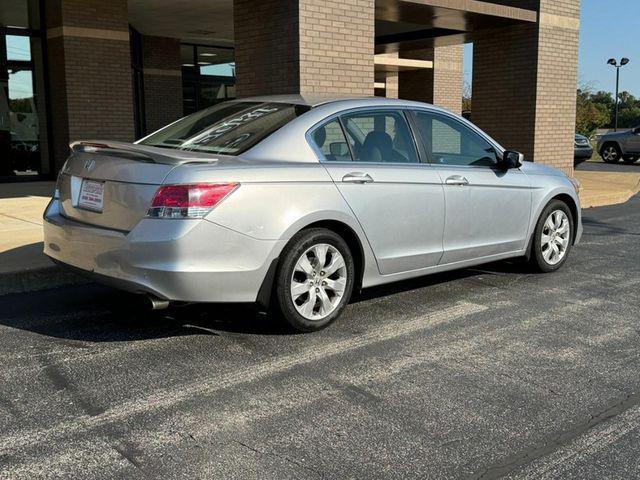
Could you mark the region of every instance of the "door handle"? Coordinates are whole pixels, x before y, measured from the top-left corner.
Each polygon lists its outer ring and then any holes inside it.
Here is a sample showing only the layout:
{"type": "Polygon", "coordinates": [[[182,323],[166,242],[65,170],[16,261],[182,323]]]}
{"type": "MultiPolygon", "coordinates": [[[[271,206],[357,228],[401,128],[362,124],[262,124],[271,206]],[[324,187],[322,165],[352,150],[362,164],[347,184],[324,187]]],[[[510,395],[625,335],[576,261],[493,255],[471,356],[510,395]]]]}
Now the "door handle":
{"type": "Polygon", "coordinates": [[[358,183],[362,184],[366,183],[370,183],[374,181],[372,177],[366,173],[360,172],[352,172],[347,174],[342,178],[342,182],[351,183],[358,183]]]}
{"type": "Polygon", "coordinates": [[[448,185],[453,185],[464,186],[469,185],[469,181],[464,177],[460,175],[455,175],[448,177],[444,182],[448,185]]]}

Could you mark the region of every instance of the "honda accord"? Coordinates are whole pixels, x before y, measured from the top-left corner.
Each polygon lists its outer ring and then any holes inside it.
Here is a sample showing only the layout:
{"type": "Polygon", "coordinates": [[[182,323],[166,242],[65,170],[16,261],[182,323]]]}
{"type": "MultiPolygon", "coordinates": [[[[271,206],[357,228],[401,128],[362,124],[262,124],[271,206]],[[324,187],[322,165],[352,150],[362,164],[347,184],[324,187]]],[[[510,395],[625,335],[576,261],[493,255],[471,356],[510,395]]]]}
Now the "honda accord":
{"type": "Polygon", "coordinates": [[[110,285],[149,296],[157,307],[174,302],[251,302],[277,313],[294,328],[306,332],[326,327],[342,313],[354,291],[394,281],[516,257],[525,258],[536,270],[549,273],[563,266],[582,231],[577,185],[562,172],[537,163],[523,162],[523,154],[507,150],[469,121],[429,104],[379,98],[353,99],[313,99],[300,96],[271,96],[225,102],[184,118],[134,143],[96,140],[75,142],[58,179],[55,193],[44,215],[45,253],[55,261],[110,285]]]}

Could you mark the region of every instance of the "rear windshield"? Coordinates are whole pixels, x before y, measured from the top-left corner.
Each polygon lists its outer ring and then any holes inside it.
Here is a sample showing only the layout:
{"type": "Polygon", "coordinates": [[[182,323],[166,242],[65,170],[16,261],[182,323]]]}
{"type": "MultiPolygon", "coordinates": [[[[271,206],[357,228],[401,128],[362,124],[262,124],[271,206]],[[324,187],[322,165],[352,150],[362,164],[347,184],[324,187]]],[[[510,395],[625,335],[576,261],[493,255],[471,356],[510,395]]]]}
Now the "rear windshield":
{"type": "Polygon", "coordinates": [[[238,155],[244,152],[289,122],[309,110],[307,106],[283,103],[243,102],[228,102],[217,105],[186,117],[162,129],[139,142],[139,144],[159,147],[218,154],[238,155]]]}

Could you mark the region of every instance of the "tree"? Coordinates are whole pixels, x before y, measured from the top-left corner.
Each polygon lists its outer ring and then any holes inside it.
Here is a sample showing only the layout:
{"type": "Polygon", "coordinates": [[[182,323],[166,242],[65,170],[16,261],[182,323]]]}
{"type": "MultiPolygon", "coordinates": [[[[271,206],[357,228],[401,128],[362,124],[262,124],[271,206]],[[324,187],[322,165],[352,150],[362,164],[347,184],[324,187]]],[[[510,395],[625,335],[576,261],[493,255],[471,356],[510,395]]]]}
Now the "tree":
{"type": "Polygon", "coordinates": [[[632,128],[640,125],[640,105],[636,106],[630,107],[625,108],[619,112],[619,119],[618,123],[620,128],[632,128]]]}
{"type": "Polygon", "coordinates": [[[593,101],[593,96],[588,87],[587,86],[577,90],[576,111],[576,132],[588,137],[592,137],[598,128],[600,128],[609,122],[610,118],[609,111],[605,103],[597,103],[593,101]]]}
{"type": "Polygon", "coordinates": [[[472,96],[472,86],[466,79],[463,83],[462,102],[462,112],[471,112],[472,96]]]}

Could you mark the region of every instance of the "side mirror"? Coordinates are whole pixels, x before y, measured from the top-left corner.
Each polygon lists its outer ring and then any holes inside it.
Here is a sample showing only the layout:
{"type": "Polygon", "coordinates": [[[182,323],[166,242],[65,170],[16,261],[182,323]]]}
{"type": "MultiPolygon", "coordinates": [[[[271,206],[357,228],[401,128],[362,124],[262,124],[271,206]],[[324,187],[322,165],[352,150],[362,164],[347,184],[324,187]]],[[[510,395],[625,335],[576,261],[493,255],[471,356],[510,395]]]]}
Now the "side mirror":
{"type": "Polygon", "coordinates": [[[514,151],[508,151],[508,150],[503,153],[502,161],[500,163],[501,167],[506,170],[513,169],[521,167],[524,161],[524,154],[514,151]]]}

